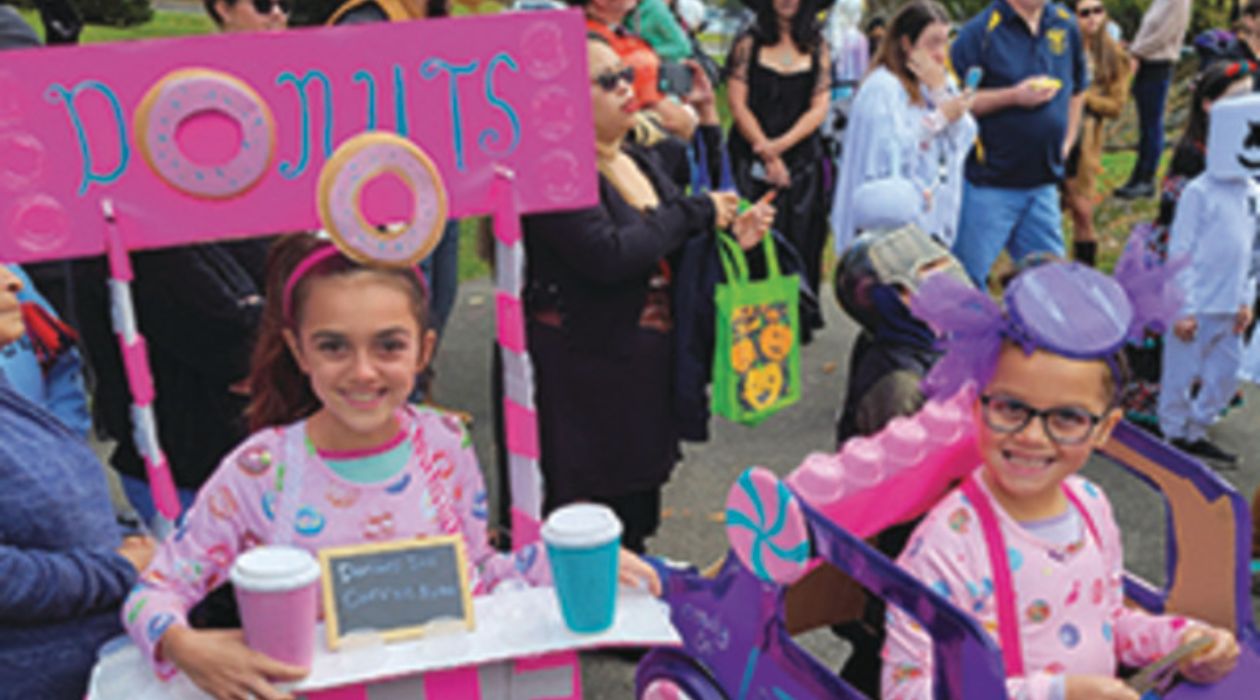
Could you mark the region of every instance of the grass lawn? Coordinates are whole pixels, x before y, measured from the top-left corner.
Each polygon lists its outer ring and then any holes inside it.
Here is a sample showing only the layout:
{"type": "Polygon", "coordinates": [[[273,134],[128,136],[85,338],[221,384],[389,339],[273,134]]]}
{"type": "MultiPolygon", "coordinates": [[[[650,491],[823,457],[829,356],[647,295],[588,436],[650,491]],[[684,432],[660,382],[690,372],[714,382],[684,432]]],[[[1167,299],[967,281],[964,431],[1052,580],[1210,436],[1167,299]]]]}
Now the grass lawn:
{"type": "MultiPolygon", "coordinates": [[[[203,12],[174,12],[157,10],[154,14],[154,18],[145,24],[128,27],[118,27],[95,25],[86,25],[80,38],[83,43],[94,43],[207,34],[214,31],[214,24],[203,12]]],[[[33,10],[20,10],[23,16],[43,37],[43,28],[37,13],[33,10]]]]}

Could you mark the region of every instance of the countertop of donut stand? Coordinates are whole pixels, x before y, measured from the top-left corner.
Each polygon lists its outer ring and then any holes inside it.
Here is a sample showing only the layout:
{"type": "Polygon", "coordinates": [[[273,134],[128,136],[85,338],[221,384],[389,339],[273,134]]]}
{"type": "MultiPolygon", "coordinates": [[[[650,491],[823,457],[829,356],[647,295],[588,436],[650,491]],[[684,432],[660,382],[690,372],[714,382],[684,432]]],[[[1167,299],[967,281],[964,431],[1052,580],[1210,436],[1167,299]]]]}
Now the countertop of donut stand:
{"type": "MultiPolygon", "coordinates": [[[[488,664],[568,650],[623,646],[676,646],[682,642],[669,620],[669,610],[665,603],[643,592],[624,588],[619,592],[618,607],[612,628],[599,634],[579,635],[568,630],[563,623],[553,588],[537,587],[473,598],[476,624],[472,632],[460,630],[388,643],[364,636],[347,643],[335,652],[328,649],[322,624],[318,629],[317,649],[310,676],[291,688],[297,693],[354,685],[370,684],[375,680],[419,675],[430,671],[488,664]]],[[[168,681],[158,680],[135,646],[126,641],[107,649],[93,671],[87,700],[200,700],[206,697],[182,674],[168,681]]]]}

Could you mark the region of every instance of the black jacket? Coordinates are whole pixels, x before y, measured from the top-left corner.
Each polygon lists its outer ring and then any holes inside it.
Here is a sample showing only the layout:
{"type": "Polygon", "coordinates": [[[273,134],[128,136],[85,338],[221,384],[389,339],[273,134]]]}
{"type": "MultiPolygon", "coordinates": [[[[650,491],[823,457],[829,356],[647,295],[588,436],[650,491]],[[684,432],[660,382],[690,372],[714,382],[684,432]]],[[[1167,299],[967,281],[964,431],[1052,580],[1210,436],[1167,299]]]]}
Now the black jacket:
{"type": "MultiPolygon", "coordinates": [[[[206,480],[223,456],[247,436],[243,414],[247,398],[231,393],[227,387],[247,377],[256,330],[262,314],[263,268],[270,239],[252,239],[133,253],[132,291],[140,332],[145,336],[157,395],[154,404],[160,440],[177,486],[196,489],[206,480]]],[[[98,427],[117,443],[110,462],[122,473],[144,479],[146,466],[134,447],[130,410],[132,399],[110,318],[107,263],[103,257],[75,261],[73,290],[79,324],[95,377],[93,408],[98,427]]]]}

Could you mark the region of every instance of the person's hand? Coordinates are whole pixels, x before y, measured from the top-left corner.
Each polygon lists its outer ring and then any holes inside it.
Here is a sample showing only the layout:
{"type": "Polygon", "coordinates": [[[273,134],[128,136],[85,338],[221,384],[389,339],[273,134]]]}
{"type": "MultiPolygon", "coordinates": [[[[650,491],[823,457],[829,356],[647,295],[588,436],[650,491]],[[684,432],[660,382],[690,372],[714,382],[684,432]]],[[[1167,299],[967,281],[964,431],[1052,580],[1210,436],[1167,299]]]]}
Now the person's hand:
{"type": "Polygon", "coordinates": [[[1197,332],[1197,320],[1192,316],[1177,320],[1173,325],[1173,333],[1179,339],[1185,342],[1189,342],[1193,341],[1197,332]]]}
{"type": "Polygon", "coordinates": [[[764,140],[754,147],[754,154],[763,160],[768,165],[768,161],[781,158],[786,149],[783,144],[778,138],[764,140]]]}
{"type": "Polygon", "coordinates": [[[116,552],[130,563],[138,573],[143,572],[152,560],[156,550],[156,542],[153,538],[146,535],[131,535],[124,538],[122,543],[116,552]]]}
{"type": "Polygon", "coordinates": [[[691,89],[685,97],[685,101],[692,105],[699,111],[703,111],[702,107],[714,105],[716,94],[707,74],[697,61],[688,58],[682,62],[690,71],[692,75],[691,89]]]}
{"type": "Polygon", "coordinates": [[[1061,86],[1052,77],[1041,75],[1027,78],[1014,87],[1014,105],[1030,109],[1040,106],[1054,98],[1061,86]]]}
{"type": "Polygon", "coordinates": [[[1185,644],[1199,637],[1208,636],[1213,640],[1211,646],[1182,662],[1178,670],[1186,678],[1194,683],[1209,684],[1220,680],[1234,669],[1237,664],[1240,652],[1235,636],[1228,630],[1219,627],[1195,626],[1183,633],[1180,643],[1185,644]]]}
{"type": "Polygon", "coordinates": [[[771,190],[756,203],[737,217],[732,227],[732,231],[742,249],[747,250],[760,243],[773,224],[777,212],[771,203],[776,193],[775,189],[771,190]]]}
{"type": "Polygon", "coordinates": [[[974,97],[974,92],[969,91],[965,93],[947,100],[941,104],[940,109],[942,115],[951,123],[955,122],[965,114],[970,111],[974,97]]]}
{"type": "Polygon", "coordinates": [[[939,90],[945,86],[946,80],[945,66],[932,58],[924,50],[913,50],[907,60],[906,67],[918,80],[930,90],[934,91],[939,90]]]}
{"type": "Polygon", "coordinates": [[[658,572],[638,555],[628,549],[622,548],[620,552],[618,578],[620,583],[627,586],[639,588],[644,588],[655,597],[659,597],[663,591],[658,572]]]}
{"type": "Polygon", "coordinates": [[[1240,335],[1244,333],[1253,320],[1253,314],[1251,306],[1241,306],[1235,316],[1233,331],[1236,335],[1240,335]]]}
{"type": "Polygon", "coordinates": [[[733,192],[709,192],[708,194],[713,204],[715,212],[715,228],[722,230],[728,229],[733,223],[738,213],[739,201],[739,195],[733,192]]]}
{"type": "Polygon", "coordinates": [[[1120,680],[1111,676],[1093,675],[1068,675],[1065,679],[1065,689],[1064,696],[1065,700],[1139,700],[1141,696],[1137,692],[1120,680]]]}
{"type": "Polygon", "coordinates": [[[241,630],[195,630],[181,625],[172,627],[161,637],[160,646],[162,655],[184,672],[197,687],[218,700],[292,700],[293,696],[274,687],[270,681],[290,682],[299,680],[309,674],[307,669],[280,662],[247,647],[241,630]]]}
{"type": "Polygon", "coordinates": [[[775,187],[783,189],[790,187],[791,183],[790,173],[784,161],[779,157],[775,157],[765,162],[767,182],[775,187]]]}
{"type": "Polygon", "coordinates": [[[1139,59],[1135,56],[1129,53],[1128,58],[1129,70],[1130,76],[1136,76],[1139,69],[1140,64],[1139,59]]]}

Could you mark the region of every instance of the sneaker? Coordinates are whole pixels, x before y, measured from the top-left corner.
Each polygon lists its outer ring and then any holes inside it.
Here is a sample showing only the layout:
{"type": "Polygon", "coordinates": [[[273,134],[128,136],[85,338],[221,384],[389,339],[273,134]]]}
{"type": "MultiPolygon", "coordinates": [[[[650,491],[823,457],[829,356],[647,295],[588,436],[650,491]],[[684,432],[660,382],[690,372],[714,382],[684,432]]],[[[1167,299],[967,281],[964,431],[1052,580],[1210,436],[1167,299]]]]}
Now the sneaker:
{"type": "Polygon", "coordinates": [[[1238,456],[1228,452],[1203,437],[1193,442],[1191,442],[1183,438],[1176,438],[1171,441],[1173,445],[1180,450],[1189,454],[1218,463],[1223,468],[1233,468],[1237,466],[1238,456]]]}
{"type": "Polygon", "coordinates": [[[1152,197],[1155,193],[1154,185],[1150,182],[1131,182],[1113,191],[1113,196],[1122,199],[1135,199],[1152,197]]]}

